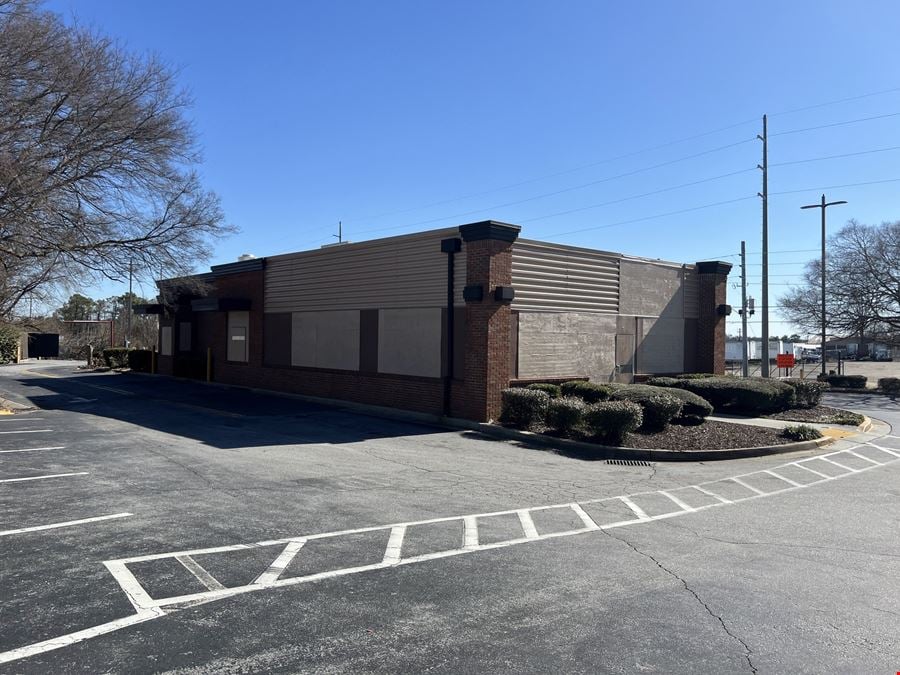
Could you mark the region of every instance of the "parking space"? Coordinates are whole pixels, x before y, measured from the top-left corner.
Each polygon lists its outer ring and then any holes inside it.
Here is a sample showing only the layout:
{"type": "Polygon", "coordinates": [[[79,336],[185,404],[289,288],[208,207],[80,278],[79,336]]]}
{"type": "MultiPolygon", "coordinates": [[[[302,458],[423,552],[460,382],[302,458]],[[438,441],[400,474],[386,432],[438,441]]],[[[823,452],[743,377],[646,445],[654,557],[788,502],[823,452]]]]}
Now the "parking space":
{"type": "Polygon", "coordinates": [[[289,399],[205,388],[184,382],[185,390],[137,377],[71,376],[60,369],[48,369],[40,378],[23,371],[4,385],[45,405],[45,409],[3,418],[0,430],[47,432],[0,435],[0,535],[4,544],[0,581],[11,593],[0,609],[15,625],[0,638],[0,663],[18,662],[39,673],[47,662],[34,657],[202,606],[215,616],[220,602],[331,580],[355,578],[423,565],[442,565],[463,557],[481,561],[486,552],[562,546],[565,541],[734,509],[751,509],[765,500],[880,470],[894,471],[900,458],[900,438],[884,435],[823,452],[706,464],[623,466],[574,459],[470,434],[366,416],[289,399]]]}

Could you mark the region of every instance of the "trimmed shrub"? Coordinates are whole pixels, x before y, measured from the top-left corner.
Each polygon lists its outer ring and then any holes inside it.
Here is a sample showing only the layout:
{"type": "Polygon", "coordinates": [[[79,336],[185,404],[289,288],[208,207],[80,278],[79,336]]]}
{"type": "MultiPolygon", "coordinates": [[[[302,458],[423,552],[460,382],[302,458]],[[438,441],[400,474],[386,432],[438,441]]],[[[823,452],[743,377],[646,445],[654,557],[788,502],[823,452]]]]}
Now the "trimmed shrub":
{"type": "Polygon", "coordinates": [[[527,385],[526,389],[546,392],[552,399],[559,398],[561,395],[561,390],[559,385],[548,383],[535,383],[527,385]]]}
{"type": "Polygon", "coordinates": [[[117,347],[115,348],[106,348],[102,350],[102,357],[106,366],[110,368],[123,368],[127,366],[128,356],[128,349],[117,347]]]}
{"type": "Polygon", "coordinates": [[[684,373],[684,374],[677,375],[675,379],[687,380],[704,379],[714,378],[721,377],[711,373],[684,373]]]}
{"type": "Polygon", "coordinates": [[[584,422],[592,436],[605,444],[614,445],[621,445],[626,434],[640,428],[643,423],[643,415],[641,406],[631,401],[606,401],[590,405],[584,415],[584,422]]]}
{"type": "Polygon", "coordinates": [[[612,387],[607,384],[601,384],[584,381],[570,381],[562,384],[560,388],[563,396],[570,397],[577,397],[583,400],[587,403],[596,403],[602,401],[608,400],[611,396],[612,387]]]}
{"type": "Polygon", "coordinates": [[[5,325],[0,327],[0,364],[5,364],[14,362],[17,358],[20,333],[15,327],[5,325]]]}
{"type": "Polygon", "coordinates": [[[793,407],[804,408],[812,408],[818,406],[822,396],[829,386],[827,383],[814,380],[809,380],[797,378],[789,378],[780,381],[794,388],[793,407]]]}
{"type": "Polygon", "coordinates": [[[521,429],[529,429],[536,428],[544,422],[550,398],[546,392],[524,388],[509,388],[502,391],[501,423],[521,429]]]}
{"type": "Polygon", "coordinates": [[[141,349],[135,349],[129,351],[127,355],[127,362],[130,369],[137,372],[145,372],[149,373],[151,371],[152,355],[151,350],[141,349]]]}
{"type": "Polygon", "coordinates": [[[759,378],[726,378],[705,378],[682,380],[678,386],[696,394],[710,403],[716,411],[724,411],[750,413],[754,414],[775,412],[791,408],[794,396],[794,387],[776,380],[770,380],[759,378]]]}
{"type": "Polygon", "coordinates": [[[679,386],[680,381],[678,378],[665,376],[650,377],[646,382],[647,385],[659,387],[674,388],[679,386]]]}
{"type": "Polygon", "coordinates": [[[808,425],[792,425],[784,428],[781,433],[782,436],[793,441],[804,441],[815,440],[823,437],[823,434],[817,429],[808,425]]]}
{"type": "Polygon", "coordinates": [[[702,423],[704,419],[713,413],[713,407],[707,400],[687,389],[673,388],[666,388],[666,393],[679,399],[683,405],[680,415],[676,417],[674,421],[683,424],[697,424],[702,423]]]}
{"type": "Polygon", "coordinates": [[[575,397],[552,398],[548,404],[546,416],[547,426],[565,436],[572,436],[582,425],[584,415],[587,409],[587,405],[582,399],[575,397]]]}
{"type": "Polygon", "coordinates": [[[646,431],[659,431],[664,430],[672,419],[681,414],[683,404],[681,400],[670,394],[669,390],[647,385],[636,384],[632,385],[619,385],[613,389],[612,396],[614,400],[631,401],[641,406],[643,415],[643,422],[639,430],[646,431]]]}
{"type": "Polygon", "coordinates": [[[825,382],[834,387],[842,388],[861,389],[866,389],[867,377],[860,375],[842,375],[830,374],[825,376],[819,375],[817,380],[825,382]]]}
{"type": "Polygon", "coordinates": [[[896,397],[900,393],[900,378],[892,377],[878,379],[878,388],[883,392],[896,397]]]}

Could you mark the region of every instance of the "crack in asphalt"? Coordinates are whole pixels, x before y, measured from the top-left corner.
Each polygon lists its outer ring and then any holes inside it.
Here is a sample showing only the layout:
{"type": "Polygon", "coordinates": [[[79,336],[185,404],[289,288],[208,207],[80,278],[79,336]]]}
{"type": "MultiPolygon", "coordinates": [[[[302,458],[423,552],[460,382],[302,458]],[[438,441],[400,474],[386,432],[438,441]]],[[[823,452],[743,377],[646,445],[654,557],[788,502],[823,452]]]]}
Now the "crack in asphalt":
{"type": "Polygon", "coordinates": [[[717,620],[723,630],[728,636],[741,645],[744,651],[744,657],[753,675],[757,675],[758,671],[752,660],[753,651],[744,639],[731,631],[721,616],[715,613],[693,588],[689,586],[686,580],[664,565],[652,555],[640,549],[624,538],[617,536],[610,530],[600,530],[609,537],[627,545],[634,552],[649,559],[661,570],[682,584],[683,588],[692,595],[711,617],[717,620]]]}

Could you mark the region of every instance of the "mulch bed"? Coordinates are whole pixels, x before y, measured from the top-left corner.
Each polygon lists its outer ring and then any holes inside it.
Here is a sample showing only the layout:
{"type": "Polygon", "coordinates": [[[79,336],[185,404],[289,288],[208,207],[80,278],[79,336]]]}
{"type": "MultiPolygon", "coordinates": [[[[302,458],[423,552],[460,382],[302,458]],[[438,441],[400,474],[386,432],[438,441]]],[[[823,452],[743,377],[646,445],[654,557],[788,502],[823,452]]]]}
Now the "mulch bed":
{"type": "Polygon", "coordinates": [[[809,423],[838,424],[844,424],[857,425],[863,422],[860,415],[856,421],[852,417],[854,414],[844,410],[821,405],[808,409],[795,409],[766,416],[772,419],[809,423]]]}
{"type": "Polygon", "coordinates": [[[707,421],[700,425],[686,426],[671,424],[665,431],[651,434],[631,433],[627,434],[622,447],[646,449],[656,449],[686,451],[703,451],[707,450],[745,448],[786,444],[792,441],[780,435],[780,430],[764,427],[713,421],[707,421]]]}

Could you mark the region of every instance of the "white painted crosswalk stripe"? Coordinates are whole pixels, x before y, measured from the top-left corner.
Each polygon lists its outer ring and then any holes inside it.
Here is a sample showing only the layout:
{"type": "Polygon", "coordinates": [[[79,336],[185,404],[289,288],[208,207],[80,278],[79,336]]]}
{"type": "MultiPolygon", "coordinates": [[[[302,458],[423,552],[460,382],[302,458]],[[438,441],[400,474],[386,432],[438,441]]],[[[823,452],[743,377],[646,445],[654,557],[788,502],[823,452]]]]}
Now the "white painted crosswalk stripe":
{"type": "Polygon", "coordinates": [[[695,509],[679,498],[672,494],[666,491],[659,491],[659,493],[669,499],[674,503],[684,510],[690,512],[695,510],[695,509]]]}
{"type": "Polygon", "coordinates": [[[733,477],[729,479],[737,484],[742,486],[746,488],[759,495],[763,495],[767,494],[767,493],[759,489],[736,477],[733,477]]]}
{"type": "Polygon", "coordinates": [[[860,471],[860,470],[849,467],[831,459],[827,456],[821,456],[820,459],[836,466],[846,471],[852,472],[856,472],[860,471]]]}
{"type": "Polygon", "coordinates": [[[620,496],[619,499],[635,513],[639,520],[645,521],[650,519],[650,516],[639,506],[627,496],[620,496]]]}
{"type": "Polygon", "coordinates": [[[793,465],[805,470],[818,476],[823,479],[830,479],[831,477],[824,473],[818,471],[806,465],[806,460],[803,461],[799,461],[793,464],[793,465]]]}
{"type": "Polygon", "coordinates": [[[474,548],[478,546],[478,529],[477,518],[474,516],[468,516],[464,518],[464,548],[474,548]]]}
{"type": "Polygon", "coordinates": [[[401,558],[402,546],[406,530],[406,526],[401,525],[392,528],[384,556],[382,562],[386,564],[392,564],[398,562],[401,558]]]}
{"type": "Polygon", "coordinates": [[[181,555],[174,558],[181,564],[210,591],[223,590],[225,587],[206,570],[201,566],[189,555],[181,555]]]}
{"type": "Polygon", "coordinates": [[[307,541],[303,539],[289,541],[283,550],[269,568],[253,581],[253,585],[269,585],[277,581],[280,576],[307,541]]]}
{"type": "Polygon", "coordinates": [[[771,470],[765,470],[764,473],[768,474],[780,480],[796,487],[802,487],[803,484],[797,482],[787,478],[771,470]]]}
{"type": "Polygon", "coordinates": [[[519,510],[517,513],[525,536],[529,539],[535,539],[539,536],[536,527],[528,510],[519,510]]]}
{"type": "Polygon", "coordinates": [[[115,514],[82,519],[21,528],[2,531],[0,531],[0,536],[5,536],[63,528],[72,526],[128,517],[134,515],[130,513],[125,512],[115,514]]]}

